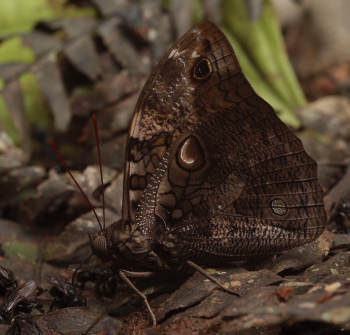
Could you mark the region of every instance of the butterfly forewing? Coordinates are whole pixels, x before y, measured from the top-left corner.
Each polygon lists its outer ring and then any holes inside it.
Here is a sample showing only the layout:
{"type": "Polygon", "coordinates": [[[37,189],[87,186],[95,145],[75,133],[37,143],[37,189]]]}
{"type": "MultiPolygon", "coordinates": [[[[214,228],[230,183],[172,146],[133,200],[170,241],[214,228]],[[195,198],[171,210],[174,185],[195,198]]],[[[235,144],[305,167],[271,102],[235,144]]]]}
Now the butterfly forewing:
{"type": "Polygon", "coordinates": [[[152,240],[158,250],[175,267],[188,260],[203,264],[211,263],[266,254],[294,247],[312,240],[322,233],[326,219],[322,197],[322,191],[317,180],[316,164],[305,152],[301,142],[276,115],[272,107],[256,94],[242,72],[232,47],[220,29],[210,22],[203,22],[188,32],[168,51],[146,83],[136,107],[128,140],[124,186],[123,218],[125,231],[139,231],[145,237],[152,240]]]}
{"type": "Polygon", "coordinates": [[[213,24],[209,22],[203,22],[183,36],[167,53],[149,78],[142,92],[135,110],[129,137],[127,151],[124,188],[130,192],[124,192],[123,217],[130,222],[135,221],[135,213],[144,190],[155,172],[159,163],[166,155],[170,146],[180,134],[197,122],[206,113],[235,104],[247,106],[245,99],[250,98],[252,106],[262,101],[253,91],[250,85],[242,74],[241,69],[230,45],[223,33],[213,24]],[[202,61],[204,65],[207,59],[211,67],[210,80],[201,80],[201,70],[203,66],[196,66],[202,61]]]}

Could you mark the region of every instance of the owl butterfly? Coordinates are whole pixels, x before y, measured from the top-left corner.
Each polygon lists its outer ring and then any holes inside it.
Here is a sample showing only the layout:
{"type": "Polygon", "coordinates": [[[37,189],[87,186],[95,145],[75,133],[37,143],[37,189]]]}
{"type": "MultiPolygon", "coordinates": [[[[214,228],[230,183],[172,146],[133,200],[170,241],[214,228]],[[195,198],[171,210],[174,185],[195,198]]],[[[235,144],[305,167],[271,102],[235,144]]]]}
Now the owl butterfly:
{"type": "Polygon", "coordinates": [[[120,271],[122,279],[131,283],[126,276],[136,275],[138,271],[177,271],[188,265],[206,274],[200,266],[253,258],[283,251],[309,242],[317,238],[325,229],[326,215],[323,204],[323,193],[317,179],[317,165],[304,150],[302,143],[276,115],[272,107],[257,95],[243,74],[231,45],[221,30],[211,22],[205,21],[188,31],[166,54],[151,75],[145,85],[135,108],[126,149],[122,219],[97,233],[90,235],[91,248],[94,254],[106,261],[112,260],[120,271]]]}

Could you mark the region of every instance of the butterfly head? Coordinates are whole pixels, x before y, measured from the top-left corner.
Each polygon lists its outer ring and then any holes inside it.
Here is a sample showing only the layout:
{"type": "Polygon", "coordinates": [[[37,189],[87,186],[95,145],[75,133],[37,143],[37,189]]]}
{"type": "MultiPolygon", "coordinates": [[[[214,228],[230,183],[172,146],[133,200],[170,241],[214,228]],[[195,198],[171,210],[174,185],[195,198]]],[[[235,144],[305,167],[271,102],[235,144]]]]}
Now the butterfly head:
{"type": "Polygon", "coordinates": [[[90,246],[93,254],[100,258],[100,259],[104,261],[108,261],[113,260],[118,262],[122,259],[123,251],[119,250],[125,245],[126,238],[127,240],[130,234],[123,233],[122,226],[122,220],[119,220],[106,228],[94,233],[89,233],[90,246]]]}

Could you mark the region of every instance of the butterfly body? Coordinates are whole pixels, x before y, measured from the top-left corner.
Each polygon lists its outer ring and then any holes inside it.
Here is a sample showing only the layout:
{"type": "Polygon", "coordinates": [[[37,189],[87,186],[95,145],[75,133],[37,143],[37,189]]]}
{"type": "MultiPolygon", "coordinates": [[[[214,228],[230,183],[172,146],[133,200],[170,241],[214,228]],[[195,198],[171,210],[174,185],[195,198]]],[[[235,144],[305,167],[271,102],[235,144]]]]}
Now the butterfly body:
{"type": "Polygon", "coordinates": [[[148,80],[136,106],[127,144],[122,219],[103,230],[90,236],[92,251],[104,259],[113,259],[119,268],[137,270],[178,270],[188,261],[201,265],[209,265],[271,254],[302,245],[315,239],[323,232],[326,221],[322,190],[317,180],[317,165],[304,150],[302,143],[277,116],[272,107],[256,94],[243,74],[232,47],[222,32],[212,23],[205,21],[190,30],[166,54],[148,80]]]}

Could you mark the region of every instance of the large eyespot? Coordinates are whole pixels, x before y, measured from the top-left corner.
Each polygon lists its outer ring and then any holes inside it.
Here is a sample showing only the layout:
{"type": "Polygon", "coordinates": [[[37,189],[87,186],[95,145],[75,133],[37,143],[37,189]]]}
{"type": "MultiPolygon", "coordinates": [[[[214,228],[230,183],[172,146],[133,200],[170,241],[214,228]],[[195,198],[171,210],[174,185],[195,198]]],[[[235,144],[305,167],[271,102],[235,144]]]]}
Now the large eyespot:
{"type": "Polygon", "coordinates": [[[198,62],[194,68],[194,72],[193,73],[195,78],[199,80],[202,80],[208,77],[212,72],[212,67],[211,63],[207,58],[203,58],[198,62]]]}
{"type": "Polygon", "coordinates": [[[193,172],[202,168],[205,164],[204,150],[198,140],[195,136],[191,135],[184,140],[181,144],[178,149],[177,156],[177,162],[180,167],[184,170],[189,172],[193,172]]]}
{"type": "Polygon", "coordinates": [[[280,216],[282,216],[286,215],[288,210],[287,205],[285,201],[279,198],[278,198],[271,201],[271,208],[274,213],[280,216]]]}

